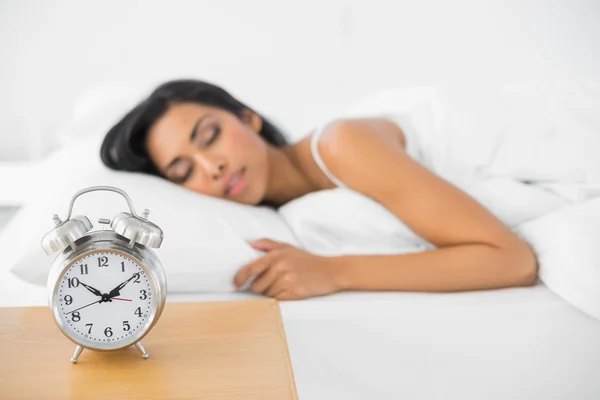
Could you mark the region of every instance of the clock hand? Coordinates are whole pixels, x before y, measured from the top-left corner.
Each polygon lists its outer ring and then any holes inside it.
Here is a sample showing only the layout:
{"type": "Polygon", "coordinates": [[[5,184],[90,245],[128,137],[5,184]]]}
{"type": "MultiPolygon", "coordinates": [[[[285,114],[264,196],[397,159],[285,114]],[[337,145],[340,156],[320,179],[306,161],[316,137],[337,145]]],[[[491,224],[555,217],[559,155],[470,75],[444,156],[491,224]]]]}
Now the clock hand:
{"type": "Polygon", "coordinates": [[[120,284],[109,292],[107,297],[110,299],[112,298],[120,295],[120,290],[132,280],[135,279],[139,278],[140,274],[138,273],[134,273],[132,277],[125,281],[120,284]]]}
{"type": "Polygon", "coordinates": [[[81,307],[78,308],[74,310],[68,312],[65,314],[70,314],[79,310],[80,310],[89,306],[97,303],[102,302],[102,298],[101,300],[98,300],[81,307]]]}
{"type": "Polygon", "coordinates": [[[102,293],[98,290],[80,281],[78,282],[85,287],[88,290],[97,296],[98,296],[102,297],[102,293]]]}

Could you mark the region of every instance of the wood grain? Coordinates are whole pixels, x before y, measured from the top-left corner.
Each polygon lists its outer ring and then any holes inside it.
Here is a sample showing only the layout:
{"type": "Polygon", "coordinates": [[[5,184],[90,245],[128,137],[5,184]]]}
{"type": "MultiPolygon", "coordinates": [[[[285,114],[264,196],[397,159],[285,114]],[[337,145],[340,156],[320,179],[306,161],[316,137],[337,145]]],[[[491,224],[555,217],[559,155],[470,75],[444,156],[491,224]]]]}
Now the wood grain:
{"type": "Polygon", "coordinates": [[[211,303],[167,303],[160,319],[152,330],[142,341],[150,356],[145,361],[134,347],[112,352],[96,352],[84,350],[76,365],[70,362],[75,345],[59,332],[48,307],[0,308],[0,399],[201,399],[297,399],[296,390],[278,303],[271,299],[258,300],[211,303]]]}

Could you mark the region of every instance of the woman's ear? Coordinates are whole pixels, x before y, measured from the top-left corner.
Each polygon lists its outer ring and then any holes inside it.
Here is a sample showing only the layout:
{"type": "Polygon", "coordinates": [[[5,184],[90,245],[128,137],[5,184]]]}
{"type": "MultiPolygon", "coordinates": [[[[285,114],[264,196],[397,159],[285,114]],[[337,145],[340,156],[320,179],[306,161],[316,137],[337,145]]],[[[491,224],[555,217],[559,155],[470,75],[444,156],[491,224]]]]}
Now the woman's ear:
{"type": "Polygon", "coordinates": [[[253,131],[258,134],[262,129],[262,123],[263,123],[262,119],[259,115],[252,111],[248,109],[244,109],[242,117],[243,121],[249,126],[250,126],[253,131]]]}

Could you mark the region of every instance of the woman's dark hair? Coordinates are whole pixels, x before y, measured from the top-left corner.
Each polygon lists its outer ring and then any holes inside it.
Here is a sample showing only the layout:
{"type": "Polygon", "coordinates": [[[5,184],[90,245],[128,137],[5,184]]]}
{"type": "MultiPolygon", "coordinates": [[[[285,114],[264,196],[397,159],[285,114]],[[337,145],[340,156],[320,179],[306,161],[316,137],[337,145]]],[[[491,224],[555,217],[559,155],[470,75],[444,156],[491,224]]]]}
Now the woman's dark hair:
{"type": "MultiPolygon", "coordinates": [[[[236,99],[223,89],[210,83],[197,80],[175,80],[163,84],[156,88],[149,96],[130,111],[113,127],[109,131],[103,141],[100,153],[103,164],[112,169],[147,173],[153,175],[160,175],[147,153],[145,145],[146,136],[150,128],[168,109],[171,105],[179,103],[197,103],[220,108],[228,111],[241,118],[245,110],[252,110],[244,104],[236,99]]],[[[262,121],[262,128],[259,133],[262,138],[270,144],[276,147],[282,147],[288,144],[286,139],[279,129],[259,114],[262,121]]]]}

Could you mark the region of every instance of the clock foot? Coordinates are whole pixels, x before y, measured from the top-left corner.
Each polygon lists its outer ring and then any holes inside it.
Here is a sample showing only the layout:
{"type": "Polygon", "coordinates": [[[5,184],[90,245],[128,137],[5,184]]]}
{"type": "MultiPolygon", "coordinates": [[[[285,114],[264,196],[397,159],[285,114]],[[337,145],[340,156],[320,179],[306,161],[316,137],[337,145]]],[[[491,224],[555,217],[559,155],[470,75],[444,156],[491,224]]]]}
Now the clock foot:
{"type": "Polygon", "coordinates": [[[73,357],[71,358],[71,362],[75,364],[76,362],[77,364],[78,359],[81,354],[84,348],[78,345],[75,350],[73,357]]]}
{"type": "Polygon", "coordinates": [[[146,359],[150,356],[149,355],[141,342],[142,341],[138,341],[135,345],[135,346],[141,353],[144,359],[146,359]]]}

